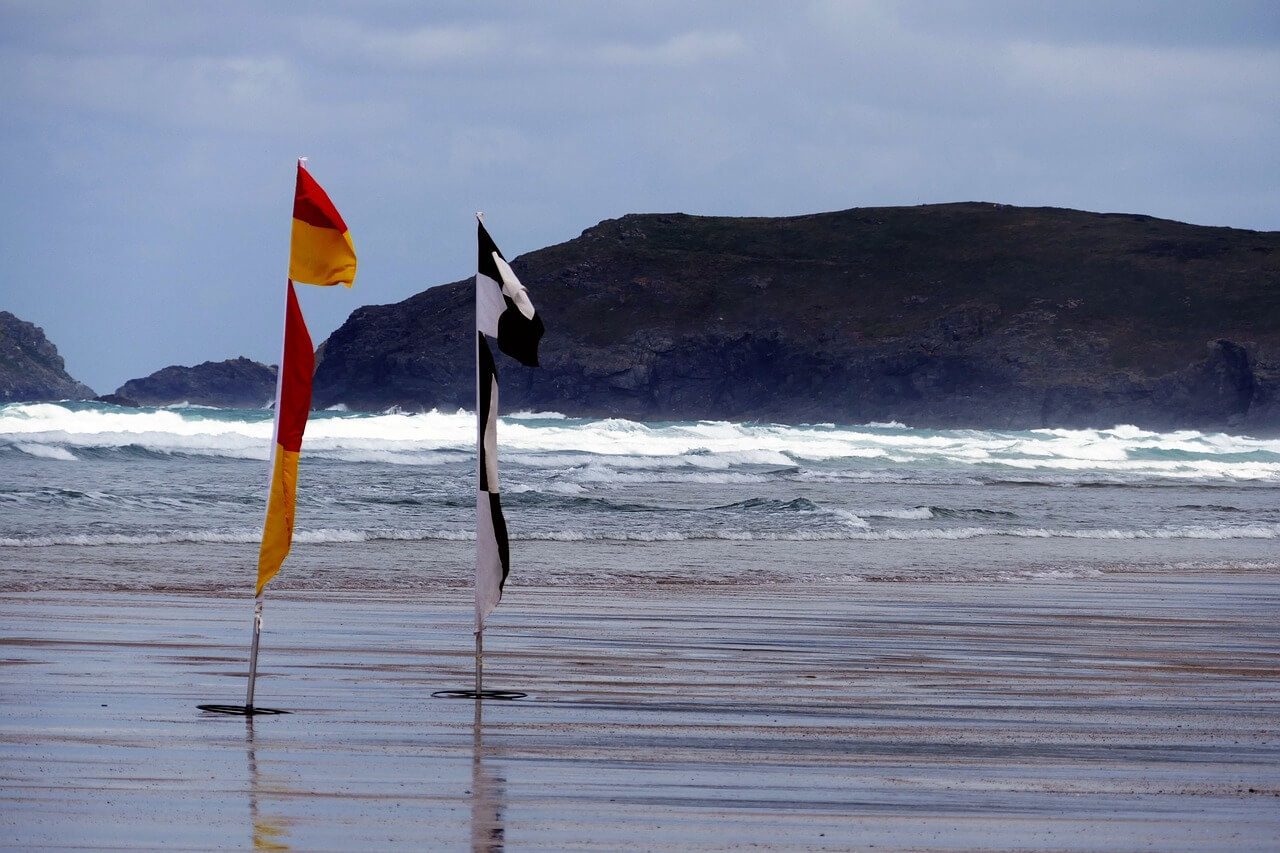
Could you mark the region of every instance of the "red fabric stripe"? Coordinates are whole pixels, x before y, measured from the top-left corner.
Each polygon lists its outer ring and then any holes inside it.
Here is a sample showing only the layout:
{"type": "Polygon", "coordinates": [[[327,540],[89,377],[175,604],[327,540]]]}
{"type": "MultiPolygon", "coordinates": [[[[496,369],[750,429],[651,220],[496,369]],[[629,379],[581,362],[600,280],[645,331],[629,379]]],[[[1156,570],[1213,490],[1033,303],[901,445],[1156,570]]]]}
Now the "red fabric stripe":
{"type": "Polygon", "coordinates": [[[314,365],[314,348],[297,299],[293,283],[289,280],[288,285],[283,360],[279,398],[277,443],[285,450],[299,452],[311,404],[314,365]]]}
{"type": "Polygon", "coordinates": [[[326,193],[301,164],[298,165],[293,217],[312,226],[336,229],[340,233],[346,232],[348,228],[326,193]]]}

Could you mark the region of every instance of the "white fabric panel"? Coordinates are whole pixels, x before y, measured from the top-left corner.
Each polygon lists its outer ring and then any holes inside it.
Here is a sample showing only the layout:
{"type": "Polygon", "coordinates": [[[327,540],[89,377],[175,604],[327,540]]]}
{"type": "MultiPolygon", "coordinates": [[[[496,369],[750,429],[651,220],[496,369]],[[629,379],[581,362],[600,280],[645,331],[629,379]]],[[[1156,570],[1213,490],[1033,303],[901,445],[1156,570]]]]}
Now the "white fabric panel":
{"type": "Polygon", "coordinates": [[[502,293],[509,297],[526,319],[532,319],[535,311],[524,287],[507,262],[495,253],[494,258],[503,280],[502,285],[502,293]]]}
{"type": "Polygon", "coordinates": [[[498,605],[501,595],[502,566],[496,539],[489,496],[486,492],[478,491],[476,502],[476,520],[475,606],[477,630],[483,628],[485,618],[498,605]]]}
{"type": "Polygon", "coordinates": [[[477,330],[490,337],[496,339],[498,334],[498,320],[500,316],[506,309],[506,304],[503,298],[502,285],[485,275],[477,272],[476,279],[476,310],[477,330]]]}

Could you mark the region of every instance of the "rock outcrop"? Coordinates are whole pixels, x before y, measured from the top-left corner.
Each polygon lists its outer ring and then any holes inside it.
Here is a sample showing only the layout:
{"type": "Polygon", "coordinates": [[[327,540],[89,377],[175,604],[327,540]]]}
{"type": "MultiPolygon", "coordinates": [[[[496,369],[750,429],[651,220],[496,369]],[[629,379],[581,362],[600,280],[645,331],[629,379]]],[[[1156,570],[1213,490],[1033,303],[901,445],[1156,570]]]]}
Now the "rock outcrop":
{"type": "Polygon", "coordinates": [[[186,403],[231,408],[260,408],[274,401],[277,368],[241,357],[218,362],[206,362],[191,367],[179,366],[166,367],[146,377],[128,381],[114,392],[113,396],[143,405],[160,406],[186,403]]]}
{"type": "Polygon", "coordinates": [[[0,311],[0,403],[11,402],[93,398],[93,390],[71,377],[66,371],[64,361],[53,344],[47,339],[41,328],[6,311],[0,311]]]}
{"type": "MultiPolygon", "coordinates": [[[[911,425],[1009,427],[1136,425],[1265,431],[1280,430],[1280,233],[1195,226],[1143,216],[968,203],[867,209],[776,219],[638,215],[603,222],[574,240],[527,254],[513,262],[546,323],[541,369],[529,370],[500,355],[503,410],[556,410],[567,414],[652,419],[763,419],[793,422],[900,420],[911,425]]],[[[473,297],[470,279],[432,288],[399,304],[361,307],[328,339],[316,377],[315,404],[368,409],[473,407],[473,297]]]]}

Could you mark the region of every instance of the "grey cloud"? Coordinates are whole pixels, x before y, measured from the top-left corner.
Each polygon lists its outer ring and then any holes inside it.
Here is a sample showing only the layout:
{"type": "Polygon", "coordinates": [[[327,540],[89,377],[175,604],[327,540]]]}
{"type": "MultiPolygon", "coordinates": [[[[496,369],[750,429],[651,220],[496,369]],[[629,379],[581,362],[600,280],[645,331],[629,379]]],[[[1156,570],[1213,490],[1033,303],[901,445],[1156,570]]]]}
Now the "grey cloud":
{"type": "Polygon", "coordinates": [[[638,210],[763,215],[848,207],[971,199],[1136,211],[1199,222],[1261,228],[1280,227],[1274,203],[1278,188],[1280,37],[1270,4],[741,2],[499,3],[252,3],[233,0],[217,4],[0,2],[0,106],[7,118],[0,132],[0,248],[11,267],[1,306],[46,326],[76,374],[101,390],[164,365],[241,355],[274,360],[294,157],[304,153],[351,225],[362,263],[354,292],[303,292],[308,319],[319,340],[360,304],[395,301],[432,284],[464,277],[474,261],[469,214],[483,207],[503,248],[512,255],[571,237],[600,219],[638,210]]]}

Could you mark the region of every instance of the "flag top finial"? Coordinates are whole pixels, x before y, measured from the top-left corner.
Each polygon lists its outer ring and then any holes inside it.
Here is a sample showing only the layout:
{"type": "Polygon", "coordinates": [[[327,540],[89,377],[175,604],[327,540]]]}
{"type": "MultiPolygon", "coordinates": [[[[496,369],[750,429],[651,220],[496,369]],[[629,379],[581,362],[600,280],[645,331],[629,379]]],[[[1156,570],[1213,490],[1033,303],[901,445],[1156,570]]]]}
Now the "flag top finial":
{"type": "Polygon", "coordinates": [[[305,169],[307,168],[309,158],[305,156],[299,156],[298,159],[298,164],[300,168],[305,169]]]}

